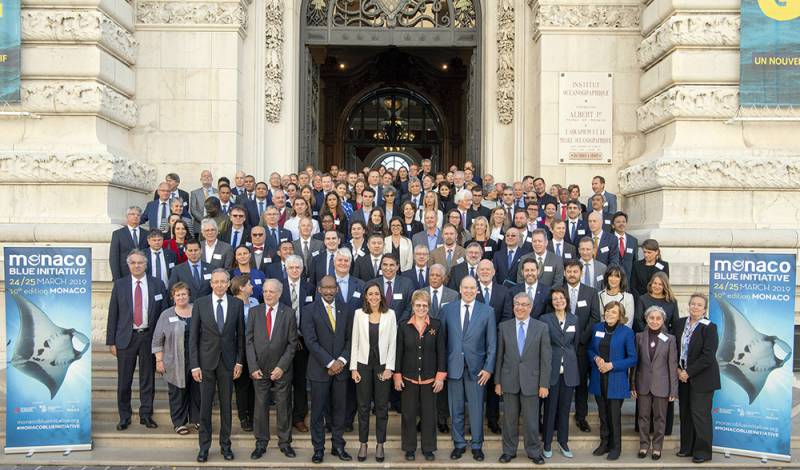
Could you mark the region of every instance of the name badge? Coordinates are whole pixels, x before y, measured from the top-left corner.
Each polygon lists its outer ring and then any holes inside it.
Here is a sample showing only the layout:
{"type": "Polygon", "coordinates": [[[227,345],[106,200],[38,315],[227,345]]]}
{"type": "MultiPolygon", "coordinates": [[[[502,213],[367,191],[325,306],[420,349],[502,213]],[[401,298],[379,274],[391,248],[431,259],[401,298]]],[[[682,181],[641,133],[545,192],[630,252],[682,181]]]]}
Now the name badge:
{"type": "Polygon", "coordinates": [[[334,222],[335,225],[338,226],[339,226],[341,221],[337,219],[334,222]]]}
{"type": "Polygon", "coordinates": [[[708,325],[710,324],[710,320],[704,318],[704,319],[699,320],[700,323],[707,326],[708,325]]]}
{"type": "Polygon", "coordinates": [[[544,272],[552,272],[553,270],[553,266],[544,266],[544,272]]]}
{"type": "Polygon", "coordinates": [[[377,274],[379,275],[377,276],[382,276],[383,274],[381,269],[379,269],[377,274]]]}
{"type": "Polygon", "coordinates": [[[159,301],[163,299],[163,295],[161,294],[157,294],[154,296],[154,300],[159,301]]]}
{"type": "Polygon", "coordinates": [[[289,239],[285,237],[281,237],[280,240],[281,242],[285,242],[289,239]]]}
{"type": "Polygon", "coordinates": [[[311,296],[306,296],[305,301],[306,302],[311,302],[313,301],[313,297],[311,296]]]}
{"type": "Polygon", "coordinates": [[[410,232],[412,230],[412,226],[410,225],[406,225],[406,230],[410,232]]]}
{"type": "Polygon", "coordinates": [[[314,216],[318,216],[319,214],[319,212],[317,211],[312,211],[312,215],[314,216]]]}
{"type": "Polygon", "coordinates": [[[437,244],[436,247],[438,248],[443,246],[443,244],[437,244]]]}
{"type": "Polygon", "coordinates": [[[564,258],[567,259],[572,259],[572,257],[571,253],[564,253],[564,258]]]}
{"type": "Polygon", "coordinates": [[[605,336],[605,332],[601,331],[597,331],[595,334],[595,337],[602,338],[606,337],[605,336]]]}
{"type": "Polygon", "coordinates": [[[184,208],[186,206],[188,206],[188,202],[184,202],[183,204],[184,208]]]}
{"type": "Polygon", "coordinates": [[[262,284],[262,280],[260,279],[254,279],[254,284],[256,285],[260,285],[262,284]]]}
{"type": "Polygon", "coordinates": [[[605,219],[605,221],[604,221],[606,225],[610,225],[611,221],[609,219],[605,219]]]}
{"type": "Polygon", "coordinates": [[[357,291],[353,292],[353,298],[361,298],[361,293],[360,291],[357,291]]]}
{"type": "Polygon", "coordinates": [[[668,336],[663,333],[660,333],[658,336],[659,339],[664,342],[667,342],[669,338],[668,337],[668,336]]]}
{"type": "Polygon", "coordinates": [[[173,268],[174,268],[175,264],[176,263],[169,263],[168,266],[170,269],[173,268]]]}
{"type": "Polygon", "coordinates": [[[403,298],[402,293],[396,293],[394,294],[393,295],[393,299],[396,300],[402,300],[403,298]]]}
{"type": "Polygon", "coordinates": [[[179,318],[177,317],[170,317],[169,320],[170,323],[174,323],[179,321],[179,318]]]}
{"type": "Polygon", "coordinates": [[[605,201],[603,206],[606,207],[608,207],[609,204],[608,201],[605,201]]]}
{"type": "Polygon", "coordinates": [[[222,259],[222,255],[220,254],[213,254],[212,257],[213,259],[217,259],[218,260],[222,259]]]}
{"type": "Polygon", "coordinates": [[[664,269],[664,265],[661,263],[656,263],[655,266],[657,269],[662,270],[664,269]]]}
{"type": "Polygon", "coordinates": [[[365,254],[364,250],[363,249],[359,249],[357,253],[361,256],[364,256],[365,254]]]}
{"type": "Polygon", "coordinates": [[[245,242],[245,246],[250,247],[252,246],[252,243],[250,242],[245,242]]]}
{"type": "Polygon", "coordinates": [[[576,331],[575,326],[576,325],[571,325],[567,327],[566,332],[569,333],[574,333],[576,331]]]}
{"type": "Polygon", "coordinates": [[[269,258],[264,258],[263,262],[266,263],[272,263],[272,259],[271,257],[269,258]]]}
{"type": "Polygon", "coordinates": [[[578,231],[577,229],[577,234],[580,235],[585,235],[585,233],[586,233],[584,229],[579,229],[578,231]]]}
{"type": "Polygon", "coordinates": [[[493,250],[491,246],[486,246],[485,248],[484,246],[484,251],[487,252],[492,252],[493,250]]]}
{"type": "Polygon", "coordinates": [[[464,262],[464,258],[462,257],[461,257],[456,260],[456,264],[460,264],[464,262]]]}
{"type": "Polygon", "coordinates": [[[626,253],[633,253],[633,249],[631,248],[627,248],[626,251],[626,253]]]}
{"type": "Polygon", "coordinates": [[[204,280],[210,280],[212,275],[209,272],[208,274],[204,274],[203,277],[204,280]]]}
{"type": "Polygon", "coordinates": [[[596,275],[596,280],[599,281],[603,281],[603,277],[602,275],[598,275],[597,277],[596,275]]]}
{"type": "Polygon", "coordinates": [[[499,240],[503,240],[504,239],[504,235],[502,234],[498,234],[497,237],[499,240]]]}
{"type": "Polygon", "coordinates": [[[312,258],[313,257],[315,257],[321,252],[318,250],[311,253],[312,258]]]}
{"type": "Polygon", "coordinates": [[[609,247],[607,246],[603,246],[605,247],[600,248],[600,252],[603,253],[607,253],[609,251],[609,247]]]}
{"type": "Polygon", "coordinates": [[[580,307],[585,307],[587,306],[587,302],[584,300],[580,300],[577,302],[577,306],[580,307]]]}

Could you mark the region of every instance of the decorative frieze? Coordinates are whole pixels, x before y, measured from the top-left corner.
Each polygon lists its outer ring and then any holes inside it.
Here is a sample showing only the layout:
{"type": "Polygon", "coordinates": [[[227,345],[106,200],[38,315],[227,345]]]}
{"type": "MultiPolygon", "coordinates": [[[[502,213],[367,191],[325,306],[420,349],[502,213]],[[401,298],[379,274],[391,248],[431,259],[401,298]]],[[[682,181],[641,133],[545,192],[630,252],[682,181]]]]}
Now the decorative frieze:
{"type": "Polygon", "coordinates": [[[267,121],[271,123],[279,123],[280,119],[283,97],[283,90],[282,81],[283,75],[284,13],[284,0],[265,0],[266,4],[265,25],[265,45],[266,49],[264,77],[265,81],[265,116],[267,121]]]}
{"type": "Polygon", "coordinates": [[[133,34],[100,10],[26,9],[21,10],[21,24],[22,40],[27,43],[36,42],[63,42],[96,43],[103,47],[129,65],[135,64],[138,47],[138,43],[133,34]]]}
{"type": "Polygon", "coordinates": [[[497,76],[498,84],[496,96],[499,120],[504,125],[512,124],[514,112],[514,104],[515,72],[514,68],[515,28],[515,10],[513,0],[498,0],[497,59],[497,76]]]}
{"type": "Polygon", "coordinates": [[[675,14],[668,19],[645,38],[638,49],[638,56],[639,64],[644,68],[658,60],[674,48],[682,46],[691,47],[738,47],[740,39],[740,16],[733,14],[675,14]]]}
{"type": "Polygon", "coordinates": [[[80,114],[90,114],[97,115],[128,129],[135,127],[137,120],[137,108],[135,103],[107,85],[92,81],[25,80],[22,84],[21,91],[21,104],[18,109],[40,114],[57,114],[61,115],[80,114]]]}
{"type": "Polygon", "coordinates": [[[534,38],[538,37],[543,30],[582,29],[640,32],[640,25],[641,7],[637,5],[620,5],[570,4],[566,5],[543,3],[538,0],[527,0],[533,11],[533,23],[534,38]]]}
{"type": "Polygon", "coordinates": [[[136,2],[136,19],[137,25],[155,26],[173,25],[192,26],[234,26],[243,34],[246,32],[248,19],[247,10],[247,5],[242,2],[218,2],[208,1],[204,2],[184,1],[151,1],[144,0],[136,2]]]}
{"type": "Polygon", "coordinates": [[[676,119],[687,120],[726,120],[735,116],[738,109],[738,86],[674,86],[655,96],[637,109],[638,127],[641,132],[647,133],[676,119]]]}

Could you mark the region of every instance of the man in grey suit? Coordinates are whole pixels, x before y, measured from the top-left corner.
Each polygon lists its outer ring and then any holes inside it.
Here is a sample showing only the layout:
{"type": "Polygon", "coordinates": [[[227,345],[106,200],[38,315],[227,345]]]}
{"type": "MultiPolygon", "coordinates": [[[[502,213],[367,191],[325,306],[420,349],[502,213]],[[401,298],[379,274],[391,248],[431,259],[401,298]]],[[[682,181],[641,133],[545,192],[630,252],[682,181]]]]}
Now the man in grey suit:
{"type": "Polygon", "coordinates": [[[311,219],[307,217],[303,217],[298,223],[299,237],[297,240],[293,240],[292,243],[294,249],[294,253],[300,255],[303,259],[304,265],[306,268],[311,265],[312,258],[317,254],[325,249],[324,244],[321,240],[315,239],[312,236],[313,225],[311,219]]]}
{"type": "Polygon", "coordinates": [[[497,360],[495,370],[495,393],[504,399],[504,421],[502,429],[503,452],[499,460],[502,463],[508,463],[515,458],[519,440],[518,424],[520,413],[522,417],[524,438],[524,445],[527,456],[537,465],[544,465],[543,450],[539,434],[539,399],[547,398],[549,391],[552,353],[547,325],[530,317],[531,301],[526,293],[519,293],[513,298],[515,319],[500,324],[497,339],[497,360]]]}
{"type": "Polygon", "coordinates": [[[234,255],[233,250],[229,244],[218,239],[218,230],[217,223],[211,218],[202,220],[201,229],[204,239],[201,250],[201,258],[207,263],[216,268],[230,269],[232,264],[234,255]]]}
{"type": "Polygon", "coordinates": [[[598,290],[603,290],[603,280],[606,269],[606,265],[594,259],[593,254],[593,243],[592,239],[588,237],[584,237],[578,244],[579,261],[583,265],[582,272],[581,283],[598,290]]]}
{"type": "Polygon", "coordinates": [[[217,197],[216,189],[213,186],[213,177],[210,170],[203,170],[201,173],[201,187],[194,190],[190,193],[189,210],[194,222],[195,227],[198,226],[205,216],[205,200],[211,196],[217,197]]]}
{"type": "Polygon", "coordinates": [[[443,244],[443,240],[441,230],[437,227],[438,219],[438,214],[434,211],[430,210],[425,212],[423,219],[425,230],[412,236],[412,246],[424,245],[428,247],[430,252],[434,251],[438,246],[443,244]]]}
{"type": "Polygon", "coordinates": [[[289,392],[292,381],[292,370],[293,358],[297,348],[298,336],[296,319],[291,307],[278,303],[284,286],[277,279],[268,279],[263,286],[264,303],[252,308],[249,313],[246,331],[246,349],[248,365],[255,390],[254,432],[257,444],[251,455],[251,459],[259,459],[264,455],[269,439],[269,399],[273,396],[277,414],[277,430],[280,451],[287,457],[292,458],[297,456],[291,445],[291,429],[289,392]]]}
{"type": "MultiPolygon", "coordinates": [[[[604,210],[610,214],[613,214],[617,212],[617,200],[616,195],[605,190],[605,185],[606,183],[604,177],[598,175],[593,178],[591,185],[593,194],[601,194],[604,199],[604,210]]],[[[591,208],[591,195],[587,201],[587,206],[591,208]]]]}
{"type": "Polygon", "coordinates": [[[549,288],[560,287],[563,285],[563,261],[552,252],[547,251],[547,233],[542,229],[537,229],[533,231],[531,242],[533,247],[533,252],[525,255],[521,258],[517,274],[517,282],[524,282],[524,277],[522,271],[522,266],[525,259],[533,259],[537,262],[539,275],[538,281],[549,288]]]}

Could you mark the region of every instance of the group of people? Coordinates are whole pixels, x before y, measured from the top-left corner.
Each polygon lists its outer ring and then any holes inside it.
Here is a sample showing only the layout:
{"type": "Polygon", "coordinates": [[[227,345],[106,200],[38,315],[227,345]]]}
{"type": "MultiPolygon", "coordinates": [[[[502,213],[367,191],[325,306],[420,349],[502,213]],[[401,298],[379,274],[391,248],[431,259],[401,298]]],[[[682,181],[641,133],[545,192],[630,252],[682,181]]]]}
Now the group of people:
{"type": "Polygon", "coordinates": [[[199,431],[198,463],[207,461],[212,439],[212,408],[218,403],[220,418],[219,443],[224,459],[234,459],[230,438],[234,399],[242,430],[255,434],[254,460],[265,455],[270,437],[269,408],[275,408],[279,450],[293,459],[292,432],[311,432],[314,464],[324,460],[326,433],[331,434],[332,455],[349,462],[344,436],[358,418],[358,461],[367,459],[371,416],[375,414],[375,460],[382,463],[390,409],[401,413],[402,445],[406,460],[415,460],[418,447],[426,460],[435,460],[437,431],[452,434],[451,459],[460,459],[469,447],[474,460],[483,461],[484,421],[491,433],[502,434],[501,464],[516,458],[521,417],[525,456],[541,465],[557,451],[569,459],[570,408],[579,431],[588,432],[588,394],[594,395],[600,420],[600,443],[592,454],[616,461],[621,455],[621,405],[626,398],[635,398],[640,458],[660,459],[664,437],[672,432],[675,400],[680,402],[680,455],[698,464],[711,459],[711,400],[719,385],[716,326],[706,318],[708,299],[700,293],[691,295],[687,317],[681,317],[657,240],[639,241],[627,232],[627,218],[599,175],[592,179],[592,196],[582,204],[579,185],[547,187],[543,179],[528,176],[512,184],[496,183],[491,175],[477,176],[472,165],[434,174],[428,159],[417,167],[350,172],[333,167],[324,174],[310,167],[291,175],[271,174],[268,184],[242,172],[215,182],[209,170],[201,172],[201,187],[188,193],[179,188],[180,176],[170,173],[145,208],[129,207],[125,225],[112,234],[109,259],[114,282],[108,314],[107,343],[118,362],[119,431],[131,426],[131,382],[138,367],[141,424],[151,429],[159,425],[152,419],[156,371],[167,381],[171,422],[178,435],[199,431]]]}

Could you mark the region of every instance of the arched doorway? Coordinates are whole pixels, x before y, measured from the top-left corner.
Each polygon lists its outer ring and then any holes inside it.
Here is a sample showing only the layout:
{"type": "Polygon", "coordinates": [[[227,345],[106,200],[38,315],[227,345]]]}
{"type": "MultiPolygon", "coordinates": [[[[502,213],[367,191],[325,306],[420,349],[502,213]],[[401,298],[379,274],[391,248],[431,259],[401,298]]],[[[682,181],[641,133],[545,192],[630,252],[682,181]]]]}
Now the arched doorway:
{"type": "Polygon", "coordinates": [[[356,169],[373,164],[374,156],[399,149],[410,158],[431,158],[436,170],[471,160],[480,170],[481,92],[481,36],[478,22],[481,16],[479,0],[302,0],[300,85],[299,146],[300,164],[326,167],[335,164],[342,168],[356,169]],[[430,131],[427,126],[412,128],[421,123],[416,118],[393,111],[379,94],[392,89],[409,107],[406,111],[431,109],[429,125],[438,119],[439,128],[430,131]],[[364,126],[353,124],[354,115],[359,106],[383,115],[373,115],[364,126]],[[427,138],[429,131],[435,135],[436,143],[427,138]],[[404,141],[398,146],[393,139],[399,136],[404,141]]]}

